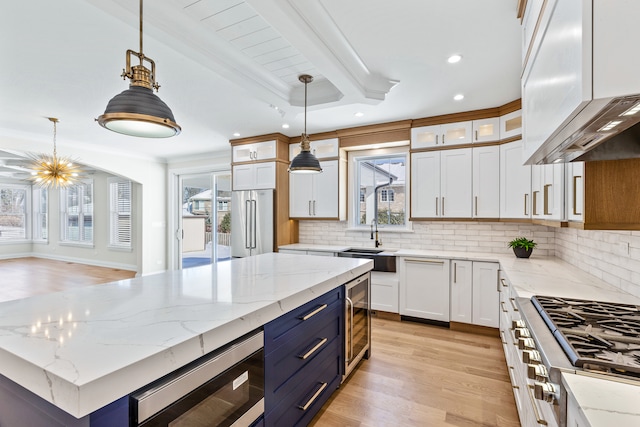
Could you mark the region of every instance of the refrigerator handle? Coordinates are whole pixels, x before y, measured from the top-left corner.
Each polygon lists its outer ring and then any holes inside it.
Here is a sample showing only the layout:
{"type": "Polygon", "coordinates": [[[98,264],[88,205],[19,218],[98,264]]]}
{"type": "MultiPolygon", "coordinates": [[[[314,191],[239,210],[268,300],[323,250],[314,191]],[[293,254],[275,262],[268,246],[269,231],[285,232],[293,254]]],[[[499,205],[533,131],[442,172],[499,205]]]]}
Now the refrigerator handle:
{"type": "Polygon", "coordinates": [[[251,200],[246,200],[245,203],[246,212],[245,215],[245,232],[246,230],[245,239],[245,248],[250,250],[251,246],[251,230],[250,226],[251,208],[251,200]]]}
{"type": "Polygon", "coordinates": [[[256,200],[251,200],[252,207],[251,211],[252,219],[252,229],[251,227],[252,234],[251,249],[256,249],[257,245],[257,241],[256,237],[257,231],[257,217],[256,200]]]}

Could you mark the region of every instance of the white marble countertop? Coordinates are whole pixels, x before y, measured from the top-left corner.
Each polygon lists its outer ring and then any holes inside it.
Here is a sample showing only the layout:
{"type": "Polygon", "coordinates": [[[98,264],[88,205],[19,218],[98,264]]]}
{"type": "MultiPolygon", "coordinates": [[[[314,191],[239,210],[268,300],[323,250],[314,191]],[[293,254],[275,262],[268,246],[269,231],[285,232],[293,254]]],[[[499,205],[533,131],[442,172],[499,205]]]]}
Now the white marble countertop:
{"type": "Polygon", "coordinates": [[[598,378],[585,375],[563,373],[562,379],[568,391],[574,398],[579,406],[579,410],[583,418],[588,422],[590,427],[636,427],[640,425],[640,386],[616,381],[604,381],[598,378]]]}
{"type": "Polygon", "coordinates": [[[74,416],[80,418],[221,346],[263,325],[285,313],[370,270],[374,264],[370,260],[308,256],[272,253],[186,269],[0,303],[0,374],[10,379],[74,416]]]}

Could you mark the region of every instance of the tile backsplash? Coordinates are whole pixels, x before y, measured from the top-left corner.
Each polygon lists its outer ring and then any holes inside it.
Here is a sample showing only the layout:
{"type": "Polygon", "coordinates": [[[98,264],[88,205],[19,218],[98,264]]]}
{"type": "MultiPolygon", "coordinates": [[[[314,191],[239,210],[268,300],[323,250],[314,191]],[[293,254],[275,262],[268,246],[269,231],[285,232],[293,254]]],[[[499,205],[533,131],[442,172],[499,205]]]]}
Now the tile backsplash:
{"type": "MultiPolygon", "coordinates": [[[[379,231],[379,235],[385,248],[393,248],[479,252],[506,253],[511,252],[506,243],[515,237],[524,236],[538,242],[536,253],[543,256],[554,256],[554,231],[548,227],[530,224],[503,222],[468,222],[422,221],[413,223],[413,232],[391,232],[379,231]]],[[[371,239],[369,230],[358,230],[350,229],[346,221],[300,221],[299,231],[300,243],[332,245],[344,245],[373,247],[374,243],[371,239]]]]}
{"type": "MultiPolygon", "coordinates": [[[[512,250],[507,247],[507,242],[518,235],[533,238],[538,244],[535,254],[543,256],[555,256],[627,292],[640,297],[640,231],[595,231],[566,228],[554,228],[538,225],[513,222],[467,222],[421,221],[413,223],[413,231],[404,233],[379,231],[379,235],[385,248],[397,248],[481,252],[508,253],[512,250]]],[[[373,242],[370,238],[370,231],[350,229],[346,221],[300,221],[299,236],[300,243],[373,247],[373,242]]]]}

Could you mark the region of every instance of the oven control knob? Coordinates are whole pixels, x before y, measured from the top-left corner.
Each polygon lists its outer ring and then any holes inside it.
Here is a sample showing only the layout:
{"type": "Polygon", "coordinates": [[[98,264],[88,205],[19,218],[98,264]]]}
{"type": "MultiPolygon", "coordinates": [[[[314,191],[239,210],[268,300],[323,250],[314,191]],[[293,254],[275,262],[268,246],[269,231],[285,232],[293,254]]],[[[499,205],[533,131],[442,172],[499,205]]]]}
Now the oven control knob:
{"type": "Polygon", "coordinates": [[[526,323],[522,320],[512,320],[512,328],[510,329],[522,328],[526,328],[526,323]]]}
{"type": "Polygon", "coordinates": [[[549,380],[548,372],[544,364],[527,364],[527,374],[528,378],[537,381],[541,382],[545,382],[549,380]]]}
{"type": "Polygon", "coordinates": [[[534,350],[536,349],[534,340],[531,338],[519,338],[518,341],[518,348],[522,350],[534,350]]]}
{"type": "Polygon", "coordinates": [[[522,358],[524,363],[529,364],[541,364],[542,362],[541,356],[539,352],[536,350],[524,350],[523,353],[522,358]]]}
{"type": "Polygon", "coordinates": [[[559,387],[553,383],[547,382],[543,383],[541,382],[534,382],[534,395],[536,399],[545,401],[554,404],[559,401],[559,387]]]}
{"type": "Polygon", "coordinates": [[[528,329],[526,328],[515,328],[514,330],[514,334],[516,338],[531,338],[531,335],[528,329]]]}

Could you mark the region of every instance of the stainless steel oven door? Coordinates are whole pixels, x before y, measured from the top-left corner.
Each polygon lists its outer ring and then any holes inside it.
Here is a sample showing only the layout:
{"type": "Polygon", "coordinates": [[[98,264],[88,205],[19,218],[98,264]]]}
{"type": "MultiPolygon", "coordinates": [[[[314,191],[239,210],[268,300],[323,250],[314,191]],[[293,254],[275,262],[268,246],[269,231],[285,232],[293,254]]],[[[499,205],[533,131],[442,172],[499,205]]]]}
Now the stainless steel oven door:
{"type": "Polygon", "coordinates": [[[167,426],[175,427],[250,426],[264,413],[264,377],[263,332],[261,331],[212,354],[205,357],[131,395],[131,426],[142,426],[146,427],[167,426]]]}
{"type": "Polygon", "coordinates": [[[345,372],[343,378],[343,382],[363,357],[368,358],[370,348],[371,326],[370,293],[370,273],[367,273],[355,279],[345,285],[345,372]]]}

